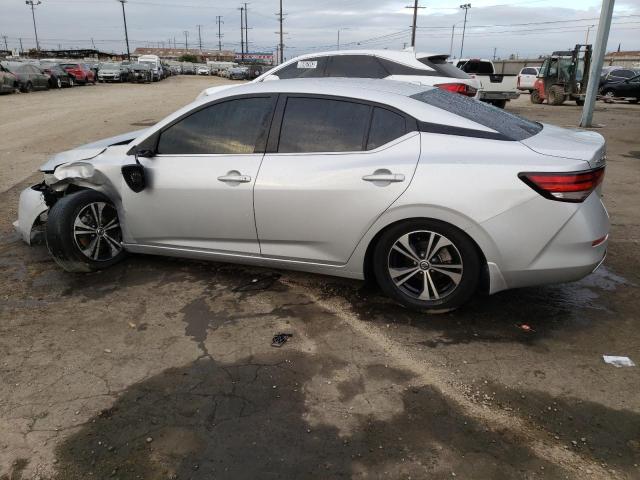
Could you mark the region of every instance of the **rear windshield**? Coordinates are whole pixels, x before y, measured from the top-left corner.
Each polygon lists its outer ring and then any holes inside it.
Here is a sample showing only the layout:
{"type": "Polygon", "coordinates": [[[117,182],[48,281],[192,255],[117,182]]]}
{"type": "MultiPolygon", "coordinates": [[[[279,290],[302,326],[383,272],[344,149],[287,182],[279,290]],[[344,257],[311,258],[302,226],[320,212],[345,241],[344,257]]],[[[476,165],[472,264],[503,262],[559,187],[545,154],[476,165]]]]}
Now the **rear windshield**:
{"type": "Polygon", "coordinates": [[[412,98],[433,106],[455,114],[498,132],[511,140],[518,141],[526,139],[540,132],[543,128],[540,123],[530,121],[524,118],[487,104],[461,95],[451,93],[435,88],[413,95],[412,98]]]}
{"type": "Polygon", "coordinates": [[[446,61],[447,56],[434,56],[430,57],[417,58],[419,62],[433,69],[442,75],[441,76],[453,78],[464,79],[472,78],[468,74],[452,64],[446,61]]]}
{"type": "Polygon", "coordinates": [[[458,67],[462,70],[467,73],[483,75],[489,75],[494,74],[494,69],[492,63],[487,61],[473,60],[469,60],[465,62],[458,62],[458,67]]]}

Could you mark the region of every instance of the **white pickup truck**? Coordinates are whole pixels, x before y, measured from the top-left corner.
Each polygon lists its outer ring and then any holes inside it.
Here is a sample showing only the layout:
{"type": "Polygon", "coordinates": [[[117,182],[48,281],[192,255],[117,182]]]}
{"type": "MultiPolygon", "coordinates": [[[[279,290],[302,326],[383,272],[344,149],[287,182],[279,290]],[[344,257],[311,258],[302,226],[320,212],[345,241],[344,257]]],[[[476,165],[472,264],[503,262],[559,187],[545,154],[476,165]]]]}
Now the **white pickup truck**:
{"type": "Polygon", "coordinates": [[[500,108],[504,108],[507,101],[518,98],[520,94],[517,88],[517,75],[501,74],[496,74],[492,60],[480,59],[459,59],[455,61],[455,66],[479,81],[481,85],[478,94],[478,98],[482,101],[492,104],[500,108]]]}

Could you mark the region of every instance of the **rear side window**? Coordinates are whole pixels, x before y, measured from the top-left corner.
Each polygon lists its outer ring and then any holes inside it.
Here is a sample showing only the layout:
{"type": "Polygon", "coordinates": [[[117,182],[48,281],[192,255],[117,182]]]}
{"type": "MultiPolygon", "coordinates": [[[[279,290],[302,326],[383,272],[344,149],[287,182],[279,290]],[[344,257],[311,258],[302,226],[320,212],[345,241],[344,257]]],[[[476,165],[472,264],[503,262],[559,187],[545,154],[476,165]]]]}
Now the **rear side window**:
{"type": "Polygon", "coordinates": [[[370,150],[374,149],[402,136],[406,133],[406,121],[404,117],[398,114],[382,108],[374,107],[366,149],[370,150]]]}
{"type": "Polygon", "coordinates": [[[282,153],[315,152],[362,151],[368,125],[371,106],[345,101],[317,98],[307,98],[289,97],[287,102],[282,122],[278,151],[282,153]]]}
{"type": "Polygon", "coordinates": [[[233,100],[209,106],[202,109],[177,122],[161,133],[156,153],[163,154],[183,155],[192,154],[246,154],[254,152],[259,139],[263,137],[271,117],[272,105],[272,98],[248,98],[233,100]]]}
{"type": "Polygon", "coordinates": [[[530,137],[541,131],[543,127],[539,123],[530,121],[524,118],[487,104],[458,94],[454,94],[435,88],[413,95],[412,98],[452,113],[494,130],[509,140],[519,141],[530,137]]]}
{"type": "Polygon", "coordinates": [[[476,60],[469,60],[465,62],[458,62],[458,67],[462,70],[467,73],[483,75],[487,75],[494,74],[494,70],[493,66],[491,62],[476,60]]]}
{"type": "Polygon", "coordinates": [[[633,71],[629,70],[616,70],[611,73],[611,76],[613,76],[626,79],[634,77],[637,74],[633,71]]]}
{"type": "Polygon", "coordinates": [[[295,62],[279,70],[272,72],[281,79],[304,78],[315,78],[324,76],[325,67],[327,61],[327,57],[315,57],[295,62]]]}
{"type": "Polygon", "coordinates": [[[447,56],[433,56],[420,58],[417,60],[435,70],[441,76],[453,78],[464,79],[472,78],[469,75],[454,65],[446,61],[447,56]]]}
{"type": "Polygon", "coordinates": [[[333,77],[362,78],[377,78],[379,79],[387,77],[389,73],[374,56],[362,55],[338,55],[331,57],[328,61],[326,76],[333,77]]]}
{"type": "Polygon", "coordinates": [[[523,74],[532,75],[536,75],[537,73],[535,69],[531,68],[524,68],[521,73],[523,74]]]}

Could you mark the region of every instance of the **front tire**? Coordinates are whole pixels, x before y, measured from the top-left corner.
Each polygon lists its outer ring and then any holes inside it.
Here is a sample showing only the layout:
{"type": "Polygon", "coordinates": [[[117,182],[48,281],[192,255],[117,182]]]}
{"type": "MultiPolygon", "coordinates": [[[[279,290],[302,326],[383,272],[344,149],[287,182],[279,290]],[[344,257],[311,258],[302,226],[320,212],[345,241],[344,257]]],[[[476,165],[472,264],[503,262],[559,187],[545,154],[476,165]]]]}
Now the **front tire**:
{"type": "Polygon", "coordinates": [[[109,267],[120,261],[125,257],[126,253],[122,245],[122,233],[116,208],[109,198],[99,192],[92,190],[82,190],[61,198],[51,209],[49,213],[46,230],[46,239],[48,250],[58,264],[68,272],[89,272],[109,267]]]}
{"type": "Polygon", "coordinates": [[[478,286],[481,268],[481,259],[473,242],[465,233],[453,226],[436,220],[421,219],[403,222],[393,226],[383,233],[375,247],[373,259],[373,268],[377,281],[384,293],[405,307],[427,313],[440,313],[456,309],[468,301],[475,292],[478,286]]]}
{"type": "Polygon", "coordinates": [[[548,98],[548,103],[551,105],[558,106],[563,104],[565,100],[565,96],[564,89],[559,86],[553,86],[549,89],[548,98]]]}
{"type": "Polygon", "coordinates": [[[542,99],[538,90],[536,89],[535,89],[531,91],[530,95],[530,99],[531,103],[536,104],[542,104],[544,100],[542,99]]]}

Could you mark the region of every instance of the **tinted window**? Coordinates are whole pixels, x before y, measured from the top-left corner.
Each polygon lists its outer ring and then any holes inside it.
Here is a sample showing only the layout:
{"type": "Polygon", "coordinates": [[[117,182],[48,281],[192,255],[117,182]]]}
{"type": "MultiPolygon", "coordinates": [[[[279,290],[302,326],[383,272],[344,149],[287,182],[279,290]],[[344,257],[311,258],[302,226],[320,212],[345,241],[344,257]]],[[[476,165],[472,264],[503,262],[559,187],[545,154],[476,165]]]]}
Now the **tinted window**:
{"type": "Polygon", "coordinates": [[[272,101],[270,98],[250,98],[234,100],[213,105],[200,110],[181,120],[167,129],[161,134],[158,146],[158,154],[240,154],[253,153],[259,138],[269,125],[272,101]]]}
{"type": "Polygon", "coordinates": [[[532,75],[536,75],[537,73],[535,69],[531,68],[524,68],[521,73],[523,74],[532,75]]]}
{"type": "Polygon", "coordinates": [[[470,76],[459,68],[452,64],[446,61],[447,56],[433,56],[429,57],[419,58],[418,61],[433,69],[441,76],[463,79],[464,78],[470,78],[470,76]]]}
{"type": "Polygon", "coordinates": [[[476,60],[469,60],[465,62],[464,61],[458,62],[458,67],[465,72],[474,74],[487,75],[495,73],[491,62],[476,60]]]}
{"type": "Polygon", "coordinates": [[[324,71],[326,63],[326,57],[317,57],[315,58],[311,58],[295,62],[284,68],[273,72],[276,75],[281,79],[302,78],[315,78],[324,76],[324,71]]]}
{"type": "Polygon", "coordinates": [[[358,151],[362,150],[364,137],[368,124],[370,112],[370,107],[366,105],[336,100],[313,98],[294,98],[288,98],[282,124],[278,152],[317,152],[358,151]]]}
{"type": "Polygon", "coordinates": [[[374,149],[406,134],[406,122],[404,117],[388,110],[376,107],[374,109],[367,144],[367,150],[374,149]]]}
{"type": "Polygon", "coordinates": [[[383,78],[388,76],[389,74],[378,61],[375,57],[366,55],[337,55],[330,58],[327,67],[327,76],[334,77],[363,78],[383,78]]]}
{"type": "Polygon", "coordinates": [[[614,76],[622,78],[630,78],[635,77],[636,73],[630,70],[616,70],[611,73],[612,76],[614,76]]]}
{"type": "Polygon", "coordinates": [[[511,140],[521,140],[531,137],[542,130],[542,125],[525,119],[519,116],[459,94],[454,94],[436,88],[411,96],[420,101],[452,113],[494,130],[511,140]]]}

